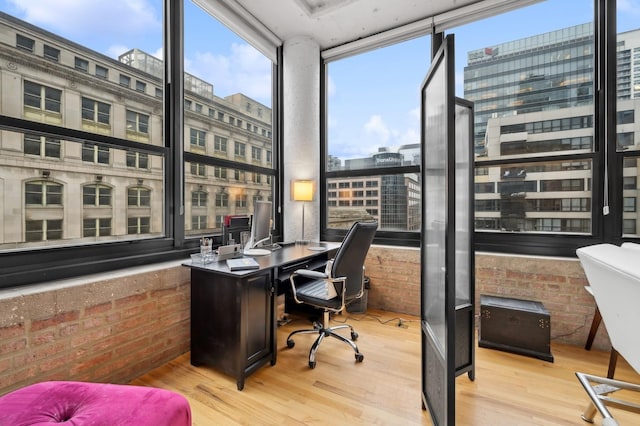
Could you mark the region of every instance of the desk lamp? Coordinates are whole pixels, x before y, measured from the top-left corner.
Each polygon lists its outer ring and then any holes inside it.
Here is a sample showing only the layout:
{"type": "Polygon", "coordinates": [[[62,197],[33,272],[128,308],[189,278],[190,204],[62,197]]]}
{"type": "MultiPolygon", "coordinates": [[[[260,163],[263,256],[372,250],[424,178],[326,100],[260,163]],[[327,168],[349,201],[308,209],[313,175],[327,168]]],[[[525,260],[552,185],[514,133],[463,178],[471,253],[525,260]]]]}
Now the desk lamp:
{"type": "Polygon", "coordinates": [[[304,216],[305,202],[309,201],[313,201],[314,191],[314,181],[310,180],[293,180],[291,189],[292,199],[295,201],[302,201],[302,238],[299,242],[304,244],[308,242],[304,239],[304,216]]]}

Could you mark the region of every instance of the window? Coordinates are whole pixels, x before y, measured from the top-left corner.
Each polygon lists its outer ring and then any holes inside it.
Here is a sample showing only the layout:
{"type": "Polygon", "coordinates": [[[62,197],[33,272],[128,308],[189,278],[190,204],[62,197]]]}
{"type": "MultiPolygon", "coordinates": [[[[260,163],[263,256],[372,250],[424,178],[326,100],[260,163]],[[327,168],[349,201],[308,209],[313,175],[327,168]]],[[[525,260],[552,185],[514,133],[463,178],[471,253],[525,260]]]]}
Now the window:
{"type": "Polygon", "coordinates": [[[239,157],[244,158],[246,157],[246,145],[243,143],[237,142],[236,141],[234,145],[235,149],[235,157],[239,157]]]}
{"type": "Polygon", "coordinates": [[[34,52],[34,48],[35,42],[34,40],[20,34],[16,34],[16,47],[27,51],[32,53],[34,52]]]}
{"type": "Polygon", "coordinates": [[[192,194],[192,207],[206,207],[207,205],[207,193],[203,191],[193,191],[192,194]]]}
{"type": "Polygon", "coordinates": [[[192,148],[204,150],[206,147],[206,133],[203,131],[191,128],[190,131],[190,143],[192,148]]]}
{"type": "Polygon", "coordinates": [[[146,216],[144,217],[129,217],[127,221],[127,233],[131,235],[132,234],[146,234],[150,233],[150,217],[146,216]]]}
{"type": "Polygon", "coordinates": [[[98,164],[110,164],[110,152],[108,147],[101,145],[96,143],[84,142],[82,146],[82,161],[98,164]]]}
{"type": "Polygon", "coordinates": [[[131,77],[130,77],[126,75],[120,74],[119,80],[119,84],[122,86],[129,88],[131,84],[131,77]]]}
{"type": "Polygon", "coordinates": [[[219,179],[227,179],[227,168],[223,167],[214,167],[214,177],[218,178],[219,179]]]}
{"type": "Polygon", "coordinates": [[[151,192],[149,189],[141,187],[134,187],[128,189],[127,196],[128,207],[149,207],[151,204],[151,192]]]}
{"type": "Polygon", "coordinates": [[[107,236],[111,235],[111,218],[90,218],[88,219],[83,219],[83,237],[96,237],[107,236]]]}
{"type": "Polygon", "coordinates": [[[95,73],[96,77],[107,80],[106,79],[108,78],[108,69],[102,66],[98,65],[96,65],[95,68],[95,73]]]}
{"type": "Polygon", "coordinates": [[[247,195],[245,194],[240,194],[236,196],[235,204],[237,208],[246,208],[247,206],[247,195]]]}
{"type": "Polygon", "coordinates": [[[31,242],[44,241],[59,240],[63,238],[62,229],[63,221],[60,219],[45,219],[43,220],[27,220],[25,223],[25,242],[31,242]]]}
{"type": "Polygon", "coordinates": [[[146,92],[146,83],[142,81],[138,80],[136,82],[136,91],[144,93],[146,92]]]}
{"type": "Polygon", "coordinates": [[[88,68],[89,64],[87,60],[83,59],[84,58],[75,57],[75,69],[85,72],[88,72],[88,68]]]}
{"type": "Polygon", "coordinates": [[[25,134],[23,139],[24,141],[24,146],[23,150],[25,154],[38,156],[42,158],[50,158],[61,159],[61,144],[60,140],[52,138],[30,134],[25,134]]]}
{"type": "Polygon", "coordinates": [[[229,198],[228,194],[224,193],[217,193],[215,197],[215,207],[228,207],[228,202],[229,198]]]}
{"type": "Polygon", "coordinates": [[[62,91],[60,90],[25,80],[24,85],[24,102],[25,108],[29,107],[49,112],[60,113],[61,111],[61,101],[62,91]]]}
{"type": "Polygon", "coordinates": [[[83,206],[111,206],[112,202],[111,200],[112,196],[112,192],[111,188],[103,185],[85,185],[83,188],[83,206]]]}
{"type": "Polygon", "coordinates": [[[82,97],[82,119],[98,123],[109,125],[110,123],[110,110],[111,106],[109,104],[94,100],[86,97],[82,97]]]}
{"type": "Polygon", "coordinates": [[[45,44],[43,50],[43,54],[45,58],[56,62],[59,62],[60,56],[60,50],[51,46],[45,44]]]}
{"type": "Polygon", "coordinates": [[[261,148],[252,146],[251,149],[251,154],[252,160],[259,162],[261,161],[262,157],[262,150],[261,148]]]}
{"type": "Polygon", "coordinates": [[[207,216],[205,215],[196,215],[192,216],[192,229],[195,230],[203,230],[207,228],[207,216]]]}
{"type": "Polygon", "coordinates": [[[25,184],[25,204],[28,206],[61,206],[63,203],[62,195],[63,193],[63,189],[62,185],[56,183],[44,181],[38,181],[36,182],[29,182],[25,184]]]}
{"type": "Polygon", "coordinates": [[[214,151],[217,151],[225,153],[227,152],[227,138],[222,137],[216,135],[214,138],[214,151]]]}
{"type": "Polygon", "coordinates": [[[190,167],[191,175],[201,177],[205,177],[206,175],[206,167],[204,164],[196,163],[192,163],[194,162],[190,163],[190,167]]]}
{"type": "Polygon", "coordinates": [[[145,114],[138,113],[133,111],[127,110],[126,113],[126,119],[127,131],[142,133],[148,133],[149,129],[149,116],[145,114]]]}
{"type": "MultiPolygon", "coordinates": [[[[161,252],[171,251],[174,238],[184,239],[184,233],[170,231],[165,218],[172,208],[164,203],[172,196],[165,187],[170,150],[165,142],[164,125],[165,98],[149,99],[131,92],[132,77],[155,88],[163,86],[164,62],[137,48],[114,58],[108,46],[130,46],[130,33],[107,31],[98,38],[86,31],[58,31],[59,26],[42,24],[22,10],[15,9],[2,19],[7,39],[3,45],[6,57],[16,58],[17,68],[9,70],[15,81],[12,92],[2,90],[0,162],[0,180],[5,188],[16,188],[19,193],[4,197],[0,221],[9,232],[0,233],[0,270],[10,265],[16,273],[9,279],[0,280],[0,287],[20,285],[41,281],[43,273],[37,274],[32,265],[41,264],[50,280],[129,266],[132,259],[143,253],[150,260],[161,252]],[[143,187],[160,196],[149,200],[149,206],[126,206],[127,190],[132,187],[143,187]],[[136,218],[135,235],[128,228],[129,218],[136,218]],[[19,124],[9,127],[5,118],[16,118],[19,124]],[[110,73],[113,84],[107,82],[110,73]]],[[[155,21],[142,30],[146,46],[163,46],[163,0],[147,0],[145,10],[155,21]]],[[[100,16],[105,27],[117,27],[118,22],[108,22],[115,14],[100,16]]],[[[48,2],[43,12],[57,5],[48,2]]]]}

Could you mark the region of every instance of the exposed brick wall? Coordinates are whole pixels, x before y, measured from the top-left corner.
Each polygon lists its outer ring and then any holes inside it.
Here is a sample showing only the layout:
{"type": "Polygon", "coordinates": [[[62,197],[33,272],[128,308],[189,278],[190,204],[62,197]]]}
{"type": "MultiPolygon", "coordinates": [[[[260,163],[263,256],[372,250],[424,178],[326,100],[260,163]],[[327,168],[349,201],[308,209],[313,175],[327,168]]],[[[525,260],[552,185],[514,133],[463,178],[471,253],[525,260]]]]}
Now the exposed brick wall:
{"type": "MultiPolygon", "coordinates": [[[[543,303],[551,315],[551,330],[552,340],[584,347],[593,316],[595,307],[593,299],[584,289],[587,282],[579,260],[570,258],[553,258],[477,253],[475,258],[476,304],[476,318],[479,311],[481,294],[493,295],[539,301],[543,303]]],[[[370,289],[368,293],[368,307],[419,316],[420,310],[420,249],[376,246],[372,246],[366,260],[366,274],[370,279],[370,289]]],[[[594,348],[606,350],[611,346],[604,325],[601,325],[593,344],[594,348]]]]}
{"type": "Polygon", "coordinates": [[[28,384],[48,380],[72,380],[119,383],[125,383],[189,350],[190,340],[190,293],[189,270],[176,264],[159,265],[153,270],[134,267],[125,274],[114,273],[109,279],[93,279],[71,280],[0,292],[0,395],[28,384]]]}
{"type": "MultiPolygon", "coordinates": [[[[0,395],[28,384],[46,380],[75,380],[124,383],[188,351],[190,343],[190,286],[189,269],[175,263],[111,273],[107,279],[90,277],[17,289],[0,291],[0,395]]],[[[501,295],[544,302],[551,315],[552,339],[583,347],[593,317],[594,301],[583,289],[587,282],[578,260],[477,253],[476,258],[476,313],[479,309],[479,294],[501,295]]],[[[420,249],[372,246],[366,261],[366,273],[370,280],[368,307],[413,315],[420,315],[420,249]]],[[[602,325],[593,347],[608,350],[610,346],[606,331],[602,325]]]]}

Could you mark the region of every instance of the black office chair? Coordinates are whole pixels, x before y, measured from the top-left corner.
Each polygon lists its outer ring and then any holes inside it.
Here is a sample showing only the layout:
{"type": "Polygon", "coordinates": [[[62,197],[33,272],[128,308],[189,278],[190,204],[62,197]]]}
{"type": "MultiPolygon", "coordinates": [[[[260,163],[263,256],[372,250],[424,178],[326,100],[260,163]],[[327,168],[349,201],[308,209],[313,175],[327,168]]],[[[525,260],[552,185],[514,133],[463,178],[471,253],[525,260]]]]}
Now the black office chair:
{"type": "Polygon", "coordinates": [[[355,222],[346,235],[333,260],[328,263],[325,273],[311,270],[297,270],[290,277],[290,281],[294,300],[300,304],[306,304],[323,309],[323,318],[322,323],[316,323],[313,329],[296,330],[289,334],[287,341],[287,347],[292,348],[296,345],[291,336],[301,333],[319,333],[318,337],[310,349],[309,358],[309,368],[316,368],[315,354],[320,344],[326,336],[331,336],[348,344],[355,350],[355,358],[357,362],[362,362],[364,357],[354,342],[359,337],[351,325],[342,325],[329,327],[330,313],[336,313],[345,309],[346,304],[363,296],[364,292],[364,262],[374,237],[378,224],[374,222],[355,222]],[[351,332],[351,340],[336,333],[337,329],[349,328],[351,332]]]}

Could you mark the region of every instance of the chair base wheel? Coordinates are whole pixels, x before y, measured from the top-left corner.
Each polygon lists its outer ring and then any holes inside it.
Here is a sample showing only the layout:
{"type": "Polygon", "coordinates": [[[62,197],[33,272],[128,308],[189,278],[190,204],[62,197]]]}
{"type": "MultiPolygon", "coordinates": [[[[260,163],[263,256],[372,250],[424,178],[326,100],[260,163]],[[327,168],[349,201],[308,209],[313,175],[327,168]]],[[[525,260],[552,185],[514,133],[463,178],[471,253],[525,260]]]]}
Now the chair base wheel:
{"type": "Polygon", "coordinates": [[[355,341],[357,340],[359,336],[357,332],[353,331],[351,333],[351,340],[355,341]]]}
{"type": "Polygon", "coordinates": [[[312,370],[313,369],[316,367],[316,361],[309,361],[309,366],[312,370]]]}
{"type": "Polygon", "coordinates": [[[364,357],[363,354],[359,353],[356,353],[355,356],[356,362],[363,362],[364,357]]]}
{"type": "Polygon", "coordinates": [[[293,340],[289,339],[287,341],[287,347],[289,348],[293,348],[295,346],[295,342],[293,340]]]}

